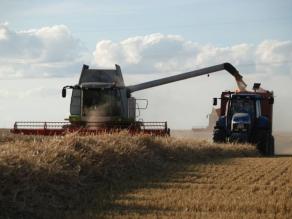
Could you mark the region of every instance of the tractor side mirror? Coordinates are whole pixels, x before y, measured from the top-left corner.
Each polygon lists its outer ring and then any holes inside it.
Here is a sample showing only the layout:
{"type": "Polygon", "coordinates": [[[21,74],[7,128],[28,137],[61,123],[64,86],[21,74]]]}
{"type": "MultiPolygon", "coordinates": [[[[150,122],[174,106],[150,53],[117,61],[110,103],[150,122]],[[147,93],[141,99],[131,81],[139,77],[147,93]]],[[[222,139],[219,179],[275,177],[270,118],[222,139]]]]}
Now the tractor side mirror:
{"type": "Polygon", "coordinates": [[[63,88],[62,91],[62,97],[65,98],[66,96],[66,88],[63,88]]]}
{"type": "Polygon", "coordinates": [[[270,97],[268,101],[270,105],[271,104],[274,104],[274,97],[270,97]]]}
{"type": "Polygon", "coordinates": [[[217,104],[217,98],[213,98],[213,106],[216,106],[217,104]]]}

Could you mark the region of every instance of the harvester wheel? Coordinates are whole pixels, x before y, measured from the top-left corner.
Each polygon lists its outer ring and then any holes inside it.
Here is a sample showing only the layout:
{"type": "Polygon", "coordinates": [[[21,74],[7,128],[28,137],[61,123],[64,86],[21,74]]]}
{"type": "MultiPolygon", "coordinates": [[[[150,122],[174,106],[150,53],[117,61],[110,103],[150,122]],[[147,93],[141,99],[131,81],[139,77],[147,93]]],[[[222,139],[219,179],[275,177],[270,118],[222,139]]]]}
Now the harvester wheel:
{"type": "Polygon", "coordinates": [[[224,130],[220,129],[214,129],[213,136],[213,142],[218,143],[222,143],[226,142],[226,134],[224,130]]]}

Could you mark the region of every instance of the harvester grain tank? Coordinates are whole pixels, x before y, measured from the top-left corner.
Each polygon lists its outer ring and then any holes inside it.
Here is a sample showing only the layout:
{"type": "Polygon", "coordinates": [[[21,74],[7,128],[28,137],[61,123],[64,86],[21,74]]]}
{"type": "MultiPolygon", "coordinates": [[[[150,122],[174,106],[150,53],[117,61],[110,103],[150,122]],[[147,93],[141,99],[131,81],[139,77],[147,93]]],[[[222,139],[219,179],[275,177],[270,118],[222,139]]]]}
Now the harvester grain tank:
{"type": "MultiPolygon", "coordinates": [[[[222,92],[221,97],[221,105],[219,118],[214,128],[213,139],[216,142],[225,142],[229,140],[231,142],[249,142],[257,145],[259,151],[266,155],[274,155],[274,138],[272,134],[273,109],[274,97],[273,92],[262,89],[259,83],[255,83],[252,91],[229,92],[231,91],[222,92]]],[[[217,105],[217,98],[214,98],[214,101],[213,105],[217,105]]]]}
{"type": "Polygon", "coordinates": [[[144,132],[154,134],[169,134],[169,130],[166,122],[146,122],[136,121],[136,100],[131,94],[138,91],[155,87],[174,82],[225,70],[233,76],[240,87],[244,89],[246,86],[236,68],[229,63],[221,64],[164,78],[130,86],[125,86],[120,67],[117,64],[115,69],[91,69],[86,65],[83,66],[78,84],[63,87],[61,96],[66,97],[66,89],[72,89],[69,122],[65,123],[42,123],[43,122],[36,123],[16,122],[12,132],[16,133],[31,134],[37,134],[52,135],[75,131],[96,133],[123,129],[127,129],[132,132],[144,132]],[[42,124],[44,124],[45,128],[42,128],[42,124]],[[35,129],[34,125],[39,125],[35,129]]]}

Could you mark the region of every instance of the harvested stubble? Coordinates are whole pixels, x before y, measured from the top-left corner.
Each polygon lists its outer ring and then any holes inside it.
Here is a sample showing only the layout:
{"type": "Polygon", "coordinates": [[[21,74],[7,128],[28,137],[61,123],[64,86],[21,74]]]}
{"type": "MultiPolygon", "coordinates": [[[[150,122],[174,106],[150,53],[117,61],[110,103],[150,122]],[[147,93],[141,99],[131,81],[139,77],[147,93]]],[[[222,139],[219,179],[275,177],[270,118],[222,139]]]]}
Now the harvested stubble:
{"type": "Polygon", "coordinates": [[[144,135],[130,136],[126,133],[119,134],[81,137],[73,134],[62,137],[43,138],[21,136],[17,138],[4,136],[0,141],[0,217],[9,218],[22,218],[77,217],[89,215],[97,215],[104,210],[106,206],[116,198],[116,192],[121,184],[126,188],[128,183],[139,180],[149,181],[154,174],[165,172],[178,163],[196,163],[225,158],[251,156],[259,156],[252,145],[218,145],[203,141],[179,140],[171,138],[157,137],[144,135]]]}

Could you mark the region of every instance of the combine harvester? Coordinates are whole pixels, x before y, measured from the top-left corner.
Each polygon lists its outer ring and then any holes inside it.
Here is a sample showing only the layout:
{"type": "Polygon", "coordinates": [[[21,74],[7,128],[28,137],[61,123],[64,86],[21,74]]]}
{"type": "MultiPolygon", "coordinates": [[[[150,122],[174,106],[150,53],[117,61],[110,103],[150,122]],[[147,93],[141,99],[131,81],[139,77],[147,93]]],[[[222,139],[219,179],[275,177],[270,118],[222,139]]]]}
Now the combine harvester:
{"type": "MultiPolygon", "coordinates": [[[[14,127],[11,132],[16,134],[35,135],[63,135],[67,133],[76,132],[83,134],[91,133],[96,134],[107,132],[113,132],[126,129],[131,133],[146,133],[156,135],[169,135],[170,130],[167,126],[167,122],[148,122],[136,121],[136,110],[141,108],[137,107],[136,99],[130,95],[134,92],[178,81],[209,74],[225,70],[231,74],[235,79],[241,92],[244,92],[246,85],[242,79],[242,77],[234,66],[229,63],[221,64],[189,72],[176,75],[131,86],[125,86],[120,67],[116,64],[116,69],[112,70],[98,69],[91,69],[86,65],[83,66],[78,84],[73,86],[65,86],[62,90],[62,97],[66,97],[66,89],[72,89],[69,122],[15,122],[14,127]]],[[[224,141],[223,137],[218,139],[217,133],[214,141],[224,141]]],[[[146,109],[148,104],[146,99],[146,109]]],[[[219,136],[223,135],[221,131],[219,136]]],[[[230,136],[224,135],[228,138],[230,136]]]]}

